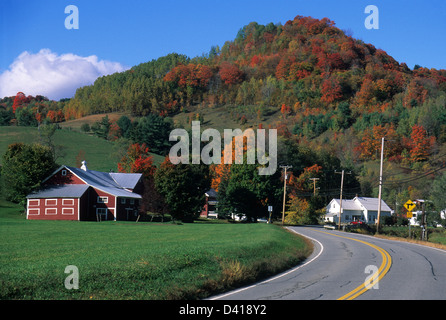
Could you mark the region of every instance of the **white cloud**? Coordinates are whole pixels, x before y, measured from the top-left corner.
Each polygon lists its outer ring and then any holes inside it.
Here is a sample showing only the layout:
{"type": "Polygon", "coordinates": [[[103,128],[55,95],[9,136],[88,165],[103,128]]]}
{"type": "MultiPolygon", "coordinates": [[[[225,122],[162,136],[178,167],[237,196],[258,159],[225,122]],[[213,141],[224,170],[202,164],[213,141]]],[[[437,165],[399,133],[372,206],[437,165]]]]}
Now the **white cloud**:
{"type": "Polygon", "coordinates": [[[19,55],[9,67],[9,69],[0,74],[0,97],[13,96],[19,92],[23,92],[27,95],[42,95],[55,100],[73,97],[77,88],[83,86],[92,84],[98,77],[126,70],[127,68],[116,62],[112,62],[104,60],[100,60],[95,56],[82,57],[71,53],[63,54],[59,55],[48,49],[41,49],[38,53],[33,54],[26,51],[19,55]]]}

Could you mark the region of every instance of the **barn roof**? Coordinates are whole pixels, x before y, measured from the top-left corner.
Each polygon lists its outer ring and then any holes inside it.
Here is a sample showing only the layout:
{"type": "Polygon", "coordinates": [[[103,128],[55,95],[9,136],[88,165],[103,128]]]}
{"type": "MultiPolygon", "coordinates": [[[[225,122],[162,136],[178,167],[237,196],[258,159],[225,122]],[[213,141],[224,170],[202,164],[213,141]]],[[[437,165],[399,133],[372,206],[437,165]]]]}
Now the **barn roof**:
{"type": "Polygon", "coordinates": [[[141,178],[142,174],[138,173],[113,173],[113,172],[109,174],[112,178],[112,179],[116,181],[116,183],[125,188],[130,189],[134,189],[141,178]]]}
{"type": "Polygon", "coordinates": [[[73,167],[64,166],[70,171],[77,176],[87,184],[93,187],[103,191],[110,194],[120,197],[137,198],[137,199],[141,198],[141,195],[132,192],[126,189],[133,189],[136,185],[143,174],[135,173],[110,173],[91,170],[85,170],[73,167]]]}
{"type": "Polygon", "coordinates": [[[85,192],[89,187],[89,185],[76,185],[56,185],[45,187],[45,188],[35,192],[28,195],[27,198],[31,199],[42,198],[80,198],[85,192]]]}
{"type": "MultiPolygon", "coordinates": [[[[77,168],[63,165],[60,167],[42,182],[44,182],[48,180],[62,169],[66,169],[70,171],[85,183],[87,188],[90,186],[115,196],[138,199],[143,198],[139,194],[132,192],[143,175],[139,173],[123,173],[103,172],[92,170],[88,170],[84,164],[84,169],[77,168]]],[[[64,197],[75,197],[69,192],[73,192],[74,196],[78,194],[76,188],[69,188],[68,187],[74,185],[64,185],[54,189],[55,186],[49,186],[35,193],[30,194],[28,197],[38,198],[49,197],[58,192],[64,193],[64,197]],[[67,188],[63,188],[61,187],[66,186],[67,188]]]]}

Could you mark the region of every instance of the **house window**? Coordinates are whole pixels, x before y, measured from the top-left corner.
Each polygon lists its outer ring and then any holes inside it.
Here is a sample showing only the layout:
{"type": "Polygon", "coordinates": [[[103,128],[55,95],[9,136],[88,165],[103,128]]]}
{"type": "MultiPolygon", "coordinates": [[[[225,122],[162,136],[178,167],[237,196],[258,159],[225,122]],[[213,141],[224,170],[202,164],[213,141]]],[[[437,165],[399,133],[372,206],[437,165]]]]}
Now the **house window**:
{"type": "Polygon", "coordinates": [[[350,220],[350,216],[348,215],[347,214],[345,219],[347,220],[350,220]]]}
{"type": "Polygon", "coordinates": [[[106,196],[98,196],[97,201],[97,203],[108,203],[108,197],[106,196]]]}

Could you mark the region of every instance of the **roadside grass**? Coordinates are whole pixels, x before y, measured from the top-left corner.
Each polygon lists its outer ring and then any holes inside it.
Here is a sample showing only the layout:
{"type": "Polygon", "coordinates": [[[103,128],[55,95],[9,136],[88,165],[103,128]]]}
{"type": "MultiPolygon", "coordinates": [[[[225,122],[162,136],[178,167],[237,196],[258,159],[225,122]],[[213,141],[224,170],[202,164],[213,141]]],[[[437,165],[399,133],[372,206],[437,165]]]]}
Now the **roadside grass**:
{"type": "Polygon", "coordinates": [[[254,224],[219,224],[194,223],[186,224],[135,222],[112,222],[44,221],[26,220],[21,207],[0,199],[0,299],[120,299],[197,299],[228,290],[267,277],[296,265],[312,252],[311,244],[302,238],[278,226],[260,223],[254,224]],[[68,265],[75,265],[79,271],[79,289],[66,290],[64,282],[69,275],[63,272],[68,265]]]}
{"type": "Polygon", "coordinates": [[[381,226],[379,233],[376,233],[376,229],[373,225],[373,227],[361,228],[354,228],[348,231],[352,232],[373,235],[376,237],[419,244],[446,250],[446,232],[445,228],[440,227],[436,228],[430,227],[428,229],[428,240],[426,241],[421,240],[421,227],[415,226],[411,226],[410,237],[409,236],[409,226],[381,226]]]}

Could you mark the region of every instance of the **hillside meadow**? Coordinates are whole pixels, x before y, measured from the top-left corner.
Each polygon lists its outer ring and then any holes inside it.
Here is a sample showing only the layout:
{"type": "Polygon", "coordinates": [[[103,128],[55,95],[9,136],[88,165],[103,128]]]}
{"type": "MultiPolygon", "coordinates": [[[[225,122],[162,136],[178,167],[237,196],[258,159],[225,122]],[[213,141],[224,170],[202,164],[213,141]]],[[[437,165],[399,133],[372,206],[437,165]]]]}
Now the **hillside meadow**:
{"type": "MultiPolygon", "coordinates": [[[[107,172],[111,170],[117,172],[117,164],[120,159],[120,154],[119,146],[110,141],[91,135],[68,129],[56,130],[54,137],[54,145],[60,149],[57,152],[57,163],[69,166],[80,167],[81,161],[86,160],[89,168],[94,170],[107,172]]],[[[2,160],[1,157],[6,151],[9,144],[20,142],[27,143],[40,143],[41,141],[38,128],[34,127],[8,126],[0,126],[0,164],[2,160]]],[[[164,157],[154,154],[153,162],[157,165],[163,161],[164,157]]]]}
{"type": "Polygon", "coordinates": [[[100,299],[163,299],[198,299],[264,278],[296,265],[311,253],[311,246],[306,241],[276,225],[259,223],[255,224],[229,223],[194,223],[186,224],[135,222],[96,222],[34,221],[26,220],[19,206],[2,200],[0,206],[0,299],[61,299],[77,299],[81,300],[100,299]],[[68,265],[75,265],[79,271],[79,289],[65,289],[65,279],[70,275],[63,272],[68,265]]]}

